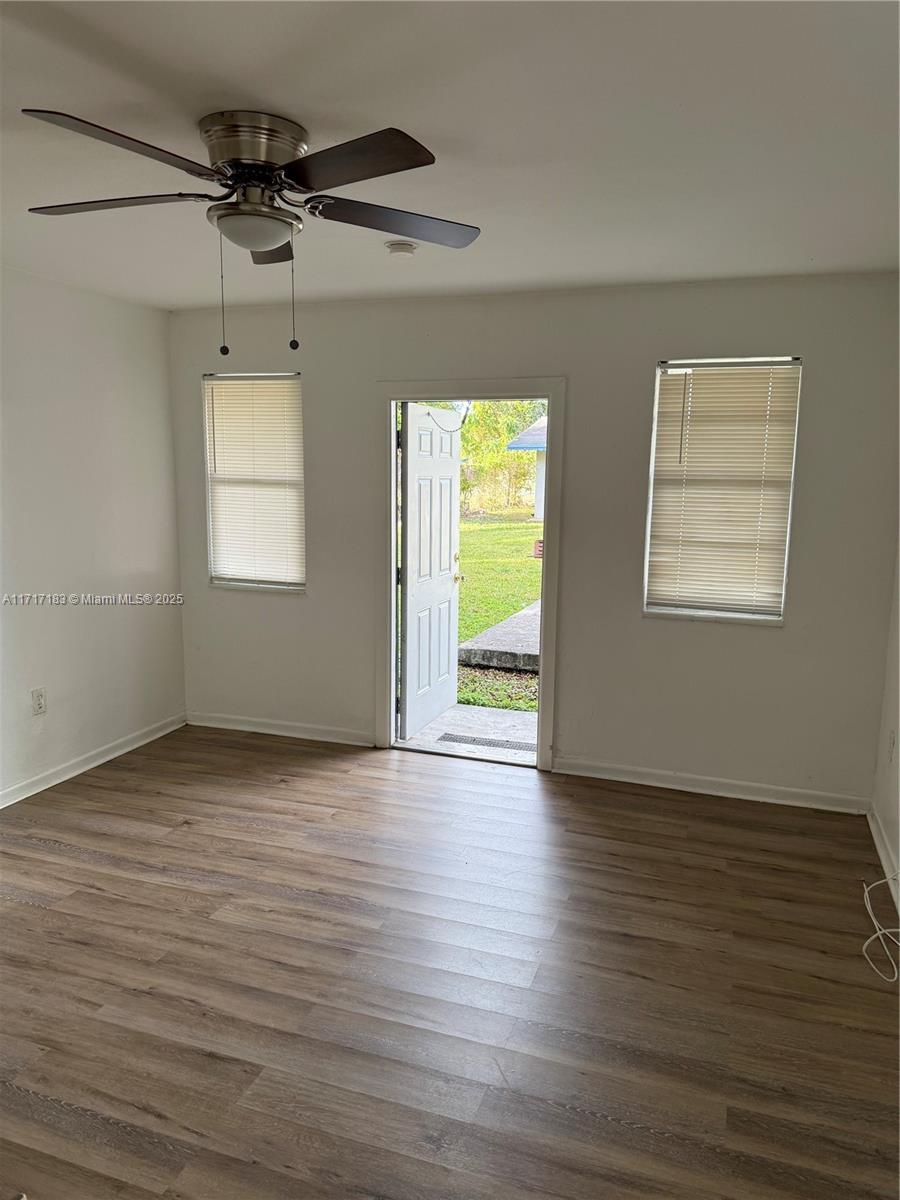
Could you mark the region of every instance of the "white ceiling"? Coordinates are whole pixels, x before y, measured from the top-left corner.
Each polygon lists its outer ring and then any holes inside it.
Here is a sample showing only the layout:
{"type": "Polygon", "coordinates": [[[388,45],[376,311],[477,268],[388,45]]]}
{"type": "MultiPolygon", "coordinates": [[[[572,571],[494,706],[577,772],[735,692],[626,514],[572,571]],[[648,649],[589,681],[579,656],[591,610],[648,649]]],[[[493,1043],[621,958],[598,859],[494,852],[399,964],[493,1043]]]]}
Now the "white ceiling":
{"type": "MultiPolygon", "coordinates": [[[[392,124],[407,130],[437,154],[434,166],[343,189],[341,194],[480,225],[483,236],[466,251],[423,246],[413,260],[389,258],[378,233],[311,220],[298,243],[298,295],[304,298],[540,288],[599,283],[891,268],[897,257],[897,8],[889,3],[211,3],[16,3],[3,5],[3,257],[15,267],[107,293],[171,308],[212,304],[218,300],[218,241],[200,206],[189,204],[52,218],[28,215],[27,205],[196,188],[198,181],[164,166],[19,115],[21,106],[60,109],[206,162],[194,124],[203,114],[226,108],[256,108],[299,120],[310,130],[313,151],[392,124]]],[[[244,252],[227,247],[226,282],[229,300],[254,303],[286,298],[290,283],[286,266],[253,267],[244,252]]]]}

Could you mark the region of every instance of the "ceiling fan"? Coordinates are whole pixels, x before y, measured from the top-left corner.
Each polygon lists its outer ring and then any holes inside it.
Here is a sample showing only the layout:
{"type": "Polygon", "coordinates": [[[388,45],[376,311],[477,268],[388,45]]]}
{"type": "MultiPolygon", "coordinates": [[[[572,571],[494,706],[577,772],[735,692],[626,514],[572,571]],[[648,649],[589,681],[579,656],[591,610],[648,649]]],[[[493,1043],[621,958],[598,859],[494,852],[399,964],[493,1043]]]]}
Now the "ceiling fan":
{"type": "Polygon", "coordinates": [[[405,238],[456,248],[468,246],[481,233],[477,227],[321,193],[325,190],[432,164],[436,159],[423,145],[402,131],[391,127],[309,155],[307,130],[289,119],[253,111],[237,110],[213,113],[199,120],[199,133],[208,150],[209,166],[63,112],[24,108],[22,113],[172,166],[226,189],[219,195],[184,193],[122,197],[31,208],[30,212],[47,215],[63,215],[118,208],[188,201],[211,203],[206,216],[224,238],[249,251],[254,264],[286,262],[293,258],[291,238],[304,227],[301,214],[389,233],[405,238]]]}

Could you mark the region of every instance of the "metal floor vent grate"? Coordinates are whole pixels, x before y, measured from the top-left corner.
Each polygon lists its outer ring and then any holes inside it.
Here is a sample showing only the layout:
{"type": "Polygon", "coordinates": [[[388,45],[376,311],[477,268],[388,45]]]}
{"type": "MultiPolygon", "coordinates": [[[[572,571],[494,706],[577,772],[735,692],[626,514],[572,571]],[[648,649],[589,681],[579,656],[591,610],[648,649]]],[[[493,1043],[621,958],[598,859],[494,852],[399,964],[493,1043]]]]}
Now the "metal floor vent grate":
{"type": "Polygon", "coordinates": [[[536,743],[523,741],[497,739],[471,736],[449,733],[445,733],[439,736],[438,741],[493,748],[536,752],[536,743]]]}

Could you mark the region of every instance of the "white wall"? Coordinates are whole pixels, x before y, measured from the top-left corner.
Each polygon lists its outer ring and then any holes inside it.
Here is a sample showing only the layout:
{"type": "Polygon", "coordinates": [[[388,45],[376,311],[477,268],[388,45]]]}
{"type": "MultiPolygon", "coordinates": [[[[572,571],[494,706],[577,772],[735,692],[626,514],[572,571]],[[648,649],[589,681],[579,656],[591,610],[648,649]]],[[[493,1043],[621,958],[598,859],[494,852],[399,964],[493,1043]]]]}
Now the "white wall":
{"type": "Polygon", "coordinates": [[[278,722],[288,732],[373,740],[375,719],[376,597],[382,585],[385,546],[382,449],[384,421],[376,380],[560,376],[568,378],[555,751],[558,767],[663,780],[672,771],[685,783],[748,794],[865,806],[872,792],[896,537],[897,286],[893,275],[861,275],[597,289],[574,292],[305,305],[297,313],[302,352],[289,351],[290,317],[286,307],[246,309],[229,314],[230,358],[219,358],[218,313],[200,310],[173,315],[170,338],[174,390],[188,710],[203,719],[278,722]],[[659,358],[788,354],[805,356],[786,624],[780,628],[641,617],[641,576],[654,367],[659,358]],[[200,377],[205,372],[296,371],[303,371],[306,439],[308,592],[290,596],[211,589],[207,584],[200,377]]]}
{"type": "Polygon", "coordinates": [[[545,515],[546,460],[547,456],[545,451],[536,451],[534,514],[535,518],[543,520],[545,515]]]}
{"type": "MultiPolygon", "coordinates": [[[[3,283],[2,441],[2,592],[178,592],[179,584],[172,427],[168,388],[165,314],[52,283],[9,269],[3,283]]],[[[2,607],[2,799],[7,802],[84,767],[113,742],[109,755],[142,733],[184,713],[180,609],[155,607],[2,607]],[[41,717],[31,716],[31,687],[46,687],[49,711],[41,717]]]]}
{"type": "Polygon", "coordinates": [[[893,598],[878,746],[871,822],[876,843],[887,875],[897,870],[900,863],[898,848],[900,837],[900,749],[896,741],[900,732],[900,716],[898,712],[898,675],[900,671],[900,649],[898,645],[898,593],[900,589],[897,570],[895,570],[893,598]]]}

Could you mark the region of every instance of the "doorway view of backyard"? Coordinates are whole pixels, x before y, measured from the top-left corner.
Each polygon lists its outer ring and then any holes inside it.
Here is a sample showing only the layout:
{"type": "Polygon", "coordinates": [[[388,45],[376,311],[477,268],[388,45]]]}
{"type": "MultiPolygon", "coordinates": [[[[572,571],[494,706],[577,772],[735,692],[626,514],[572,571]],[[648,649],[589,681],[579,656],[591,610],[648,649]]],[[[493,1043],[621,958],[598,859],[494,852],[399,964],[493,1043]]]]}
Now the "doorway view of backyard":
{"type": "MultiPolygon", "coordinates": [[[[456,548],[453,557],[455,589],[446,608],[457,631],[451,651],[457,684],[422,724],[411,717],[404,730],[403,674],[412,675],[412,648],[403,654],[415,636],[410,632],[400,651],[401,707],[399,746],[442,753],[535,765],[537,742],[540,609],[546,452],[547,401],[528,399],[404,405],[411,432],[401,443],[407,447],[406,484],[400,491],[408,500],[408,511],[400,516],[413,531],[403,542],[411,556],[421,552],[422,504],[428,507],[428,529],[456,548]],[[440,494],[440,469],[435,477],[438,487],[425,486],[429,465],[417,455],[429,442],[429,425],[445,440],[434,442],[458,454],[458,491],[445,535],[437,506],[432,513],[430,496],[440,494]],[[458,446],[447,439],[449,431],[458,431],[458,446]]],[[[401,563],[401,576],[412,595],[423,568],[401,563]]],[[[400,603],[410,629],[422,616],[419,603],[400,603]]]]}

